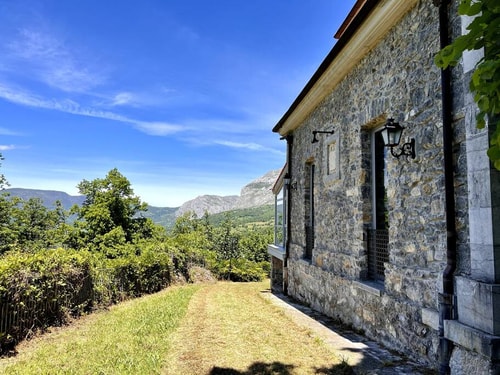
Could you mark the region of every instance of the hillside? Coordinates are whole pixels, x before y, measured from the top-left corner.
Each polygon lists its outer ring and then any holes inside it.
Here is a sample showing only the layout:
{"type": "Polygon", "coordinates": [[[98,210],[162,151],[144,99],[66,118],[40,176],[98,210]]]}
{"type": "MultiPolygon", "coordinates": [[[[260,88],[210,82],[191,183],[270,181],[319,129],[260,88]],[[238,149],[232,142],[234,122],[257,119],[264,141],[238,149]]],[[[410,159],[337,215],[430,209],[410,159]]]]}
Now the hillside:
{"type": "Polygon", "coordinates": [[[188,211],[193,212],[200,217],[206,212],[213,214],[223,212],[274,204],[274,196],[271,189],[279,174],[280,170],[273,170],[268,172],[264,175],[247,184],[241,189],[240,196],[226,196],[204,195],[196,198],[185,203],[178,209],[177,214],[179,216],[188,211]]]}
{"type": "Polygon", "coordinates": [[[18,188],[9,188],[2,191],[9,193],[13,197],[18,197],[24,200],[28,200],[31,198],[38,198],[42,200],[43,205],[49,208],[53,208],[56,201],[59,200],[63,206],[66,210],[70,208],[75,204],[80,205],[85,201],[85,197],[80,195],[78,196],[73,196],[61,191],[47,190],[30,189],[18,188]]]}

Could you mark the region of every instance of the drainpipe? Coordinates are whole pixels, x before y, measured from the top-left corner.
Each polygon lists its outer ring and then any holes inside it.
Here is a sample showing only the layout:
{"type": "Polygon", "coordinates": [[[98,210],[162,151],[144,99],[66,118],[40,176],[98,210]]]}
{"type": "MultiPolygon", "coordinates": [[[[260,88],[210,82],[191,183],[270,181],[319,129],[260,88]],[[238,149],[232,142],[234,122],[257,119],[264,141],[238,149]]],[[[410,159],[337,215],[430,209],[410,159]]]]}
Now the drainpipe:
{"type": "MultiPolygon", "coordinates": [[[[287,212],[286,211],[287,219],[286,217],[287,229],[285,247],[285,254],[283,262],[283,291],[284,295],[288,295],[288,263],[291,232],[290,217],[291,219],[291,186],[289,185],[286,192],[287,198],[286,204],[287,212]]],[[[287,174],[291,182],[292,178],[292,157],[293,139],[293,135],[286,135],[285,138],[287,142],[287,174]]]]}
{"type": "MultiPolygon", "coordinates": [[[[454,319],[454,274],[456,267],[457,249],[456,217],[454,179],[453,150],[452,103],[453,99],[451,75],[451,70],[448,68],[441,71],[442,109],[444,166],[445,188],[446,225],[447,235],[447,260],[446,267],[443,273],[443,291],[439,295],[439,374],[450,374],[450,368],[449,364],[453,348],[453,342],[444,336],[444,321],[454,319]]],[[[434,4],[439,7],[440,39],[440,45],[441,49],[450,44],[449,25],[449,10],[450,0],[434,0],[434,4]]]]}

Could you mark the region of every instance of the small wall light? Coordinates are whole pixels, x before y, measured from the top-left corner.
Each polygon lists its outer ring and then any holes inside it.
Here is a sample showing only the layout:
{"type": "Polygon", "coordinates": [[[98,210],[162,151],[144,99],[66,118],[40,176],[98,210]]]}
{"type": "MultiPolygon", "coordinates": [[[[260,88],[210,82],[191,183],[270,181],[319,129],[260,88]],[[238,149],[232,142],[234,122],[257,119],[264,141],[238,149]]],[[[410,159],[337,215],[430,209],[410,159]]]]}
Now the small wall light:
{"type": "Polygon", "coordinates": [[[313,139],[311,143],[316,143],[320,141],[317,138],[317,134],[334,134],[334,131],[319,131],[315,130],[311,133],[313,133],[313,139]]]}
{"type": "Polygon", "coordinates": [[[289,173],[285,174],[284,179],[284,183],[287,187],[290,184],[291,180],[291,179],[288,174],[289,173]]]}
{"type": "Polygon", "coordinates": [[[292,181],[288,174],[286,174],[284,178],[284,183],[286,187],[290,189],[295,190],[297,189],[297,182],[292,182],[292,181]]]}
{"type": "Polygon", "coordinates": [[[402,132],[404,128],[398,123],[400,122],[395,122],[393,118],[389,118],[386,123],[384,127],[381,131],[382,136],[386,147],[390,147],[392,155],[397,158],[401,157],[403,155],[408,157],[409,155],[413,160],[416,156],[415,151],[415,139],[413,138],[408,142],[404,143],[400,148],[400,152],[396,153],[393,148],[399,145],[400,143],[402,132]]]}

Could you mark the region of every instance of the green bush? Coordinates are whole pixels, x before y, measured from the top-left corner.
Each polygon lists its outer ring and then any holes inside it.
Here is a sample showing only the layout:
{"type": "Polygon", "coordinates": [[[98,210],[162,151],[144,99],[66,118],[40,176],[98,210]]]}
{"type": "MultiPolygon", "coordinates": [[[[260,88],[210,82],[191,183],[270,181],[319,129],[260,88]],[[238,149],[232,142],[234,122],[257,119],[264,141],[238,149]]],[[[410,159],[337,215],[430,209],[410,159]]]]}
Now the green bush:
{"type": "Polygon", "coordinates": [[[157,292],[167,286],[171,283],[173,270],[171,255],[164,251],[159,251],[154,246],[143,250],[137,255],[131,255],[114,259],[107,260],[105,263],[112,277],[107,279],[112,283],[106,287],[107,291],[112,291],[113,301],[139,296],[144,294],[157,292]]]}
{"type": "Polygon", "coordinates": [[[93,305],[93,281],[91,275],[93,258],[90,254],[61,249],[42,250],[34,254],[14,252],[0,258],[0,306],[2,306],[2,313],[0,317],[4,335],[0,340],[0,353],[7,341],[16,342],[20,339],[27,336],[33,330],[64,322],[68,315],[78,315],[91,309],[93,305]]]}
{"type": "Polygon", "coordinates": [[[255,262],[242,258],[237,258],[239,259],[227,260],[219,262],[214,270],[220,279],[224,279],[237,282],[246,282],[261,281],[267,277],[269,273],[268,266],[267,268],[268,262],[255,262]]]}
{"type": "Polygon", "coordinates": [[[10,344],[14,344],[28,335],[35,329],[43,329],[50,325],[64,323],[68,316],[78,316],[100,306],[105,306],[121,300],[159,291],[170,284],[173,272],[171,254],[161,245],[145,244],[142,250],[136,249],[134,254],[128,249],[120,249],[129,255],[114,259],[90,252],[62,249],[42,250],[35,253],[13,252],[0,257],[0,329],[0,354],[10,344]]]}

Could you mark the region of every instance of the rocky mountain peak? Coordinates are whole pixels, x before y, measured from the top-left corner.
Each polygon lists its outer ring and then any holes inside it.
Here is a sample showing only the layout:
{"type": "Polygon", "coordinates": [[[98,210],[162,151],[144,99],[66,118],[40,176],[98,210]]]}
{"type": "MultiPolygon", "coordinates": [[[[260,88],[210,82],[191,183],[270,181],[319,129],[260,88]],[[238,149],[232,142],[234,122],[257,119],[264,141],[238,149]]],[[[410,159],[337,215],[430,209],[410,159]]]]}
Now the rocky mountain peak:
{"type": "Polygon", "coordinates": [[[200,196],[183,204],[176,212],[176,216],[180,216],[187,212],[193,212],[199,217],[203,216],[205,212],[212,214],[238,209],[255,207],[272,204],[274,203],[274,196],[271,190],[273,185],[278,177],[280,170],[273,170],[268,172],[264,175],[254,180],[242,188],[239,196],[228,196],[206,195],[200,196]]]}

